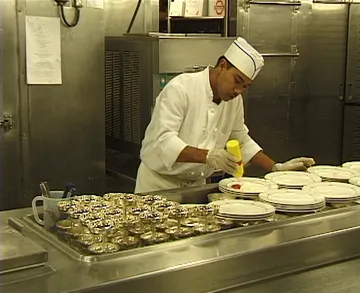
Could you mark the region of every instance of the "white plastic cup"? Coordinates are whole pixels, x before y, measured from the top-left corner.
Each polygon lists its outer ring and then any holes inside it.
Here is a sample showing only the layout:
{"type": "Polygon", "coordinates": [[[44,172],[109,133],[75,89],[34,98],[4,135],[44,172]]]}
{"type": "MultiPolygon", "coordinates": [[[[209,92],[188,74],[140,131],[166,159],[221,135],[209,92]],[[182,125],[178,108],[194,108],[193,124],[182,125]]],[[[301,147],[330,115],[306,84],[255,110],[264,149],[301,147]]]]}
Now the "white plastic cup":
{"type": "Polygon", "coordinates": [[[39,224],[43,226],[47,230],[51,230],[52,226],[53,227],[60,217],[60,211],[58,210],[57,203],[64,200],[68,200],[72,198],[68,198],[62,199],[63,191],[50,191],[50,198],[41,196],[36,196],[32,201],[32,207],[34,215],[35,221],[39,224]],[[37,205],[36,205],[38,201],[42,201],[43,203],[43,220],[39,218],[38,210],[37,209],[37,205]]]}

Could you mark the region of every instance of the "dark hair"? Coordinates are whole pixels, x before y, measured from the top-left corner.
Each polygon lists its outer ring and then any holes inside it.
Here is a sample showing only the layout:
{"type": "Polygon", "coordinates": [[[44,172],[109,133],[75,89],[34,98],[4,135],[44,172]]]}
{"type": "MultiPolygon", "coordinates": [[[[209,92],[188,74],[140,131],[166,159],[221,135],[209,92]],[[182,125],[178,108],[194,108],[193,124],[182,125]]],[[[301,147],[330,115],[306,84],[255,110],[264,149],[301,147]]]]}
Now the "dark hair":
{"type": "Polygon", "coordinates": [[[219,57],[215,66],[216,67],[218,67],[219,66],[221,61],[224,60],[225,60],[227,65],[227,69],[231,69],[229,68],[234,67],[226,58],[226,57],[222,55],[222,56],[219,57]]]}

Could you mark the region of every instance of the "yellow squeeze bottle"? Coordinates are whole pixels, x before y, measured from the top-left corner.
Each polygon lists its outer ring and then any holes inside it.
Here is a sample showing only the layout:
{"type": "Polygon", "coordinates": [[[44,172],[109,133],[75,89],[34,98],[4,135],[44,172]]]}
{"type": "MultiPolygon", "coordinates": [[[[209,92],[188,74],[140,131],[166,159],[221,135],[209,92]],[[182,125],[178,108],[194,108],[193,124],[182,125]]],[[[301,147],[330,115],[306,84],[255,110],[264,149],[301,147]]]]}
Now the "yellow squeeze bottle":
{"type": "Polygon", "coordinates": [[[237,171],[233,174],[232,174],[235,178],[242,177],[244,173],[244,170],[242,160],[242,156],[239,142],[236,140],[231,140],[227,142],[226,147],[227,151],[235,157],[236,157],[238,162],[239,162],[239,166],[237,167],[237,171]]]}

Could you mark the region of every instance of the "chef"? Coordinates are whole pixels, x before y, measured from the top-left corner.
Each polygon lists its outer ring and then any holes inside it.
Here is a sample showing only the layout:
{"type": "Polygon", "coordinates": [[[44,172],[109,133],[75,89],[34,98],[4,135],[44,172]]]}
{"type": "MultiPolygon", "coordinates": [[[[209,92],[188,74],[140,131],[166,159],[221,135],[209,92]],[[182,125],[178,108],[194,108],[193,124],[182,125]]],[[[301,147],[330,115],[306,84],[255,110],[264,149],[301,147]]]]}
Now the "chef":
{"type": "Polygon", "coordinates": [[[247,127],[244,123],[244,112],[242,94],[248,89],[264,65],[264,61],[261,55],[240,36],[217,61],[216,67],[208,67],[204,71],[193,73],[184,73],[174,78],[166,85],[157,98],[151,121],[146,130],[140,154],[141,160],[137,175],[135,193],[141,193],[204,184],[207,178],[216,170],[221,170],[230,174],[235,173],[238,161],[224,149],[227,141],[232,138],[238,140],[241,146],[242,158],[244,166],[249,163],[260,166],[266,171],[304,170],[315,163],[312,158],[296,158],[284,163],[276,163],[264,153],[260,146],[249,136],[247,127]]]}

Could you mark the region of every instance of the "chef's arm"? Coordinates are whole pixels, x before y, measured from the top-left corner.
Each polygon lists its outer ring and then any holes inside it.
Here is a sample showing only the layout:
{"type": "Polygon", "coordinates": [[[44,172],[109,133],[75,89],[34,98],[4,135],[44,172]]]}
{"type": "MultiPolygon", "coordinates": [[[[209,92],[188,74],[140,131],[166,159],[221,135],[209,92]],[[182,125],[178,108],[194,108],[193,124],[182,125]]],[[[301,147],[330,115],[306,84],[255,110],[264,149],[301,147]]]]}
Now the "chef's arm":
{"type": "Polygon", "coordinates": [[[275,164],[275,162],[262,151],[259,151],[250,159],[250,163],[260,167],[264,169],[264,170],[268,172],[272,171],[273,168],[275,164]]]}
{"type": "Polygon", "coordinates": [[[175,162],[202,163],[206,163],[206,159],[208,150],[198,148],[189,146],[179,137],[179,132],[185,116],[187,108],[186,91],[181,85],[171,81],[162,91],[157,99],[157,114],[159,118],[156,122],[155,127],[159,130],[154,140],[154,150],[165,167],[170,170],[175,162]]]}
{"type": "Polygon", "coordinates": [[[186,146],[181,152],[178,157],[176,161],[177,162],[182,162],[201,163],[206,163],[206,157],[208,152],[209,151],[205,149],[201,149],[189,146],[186,146]]]}

